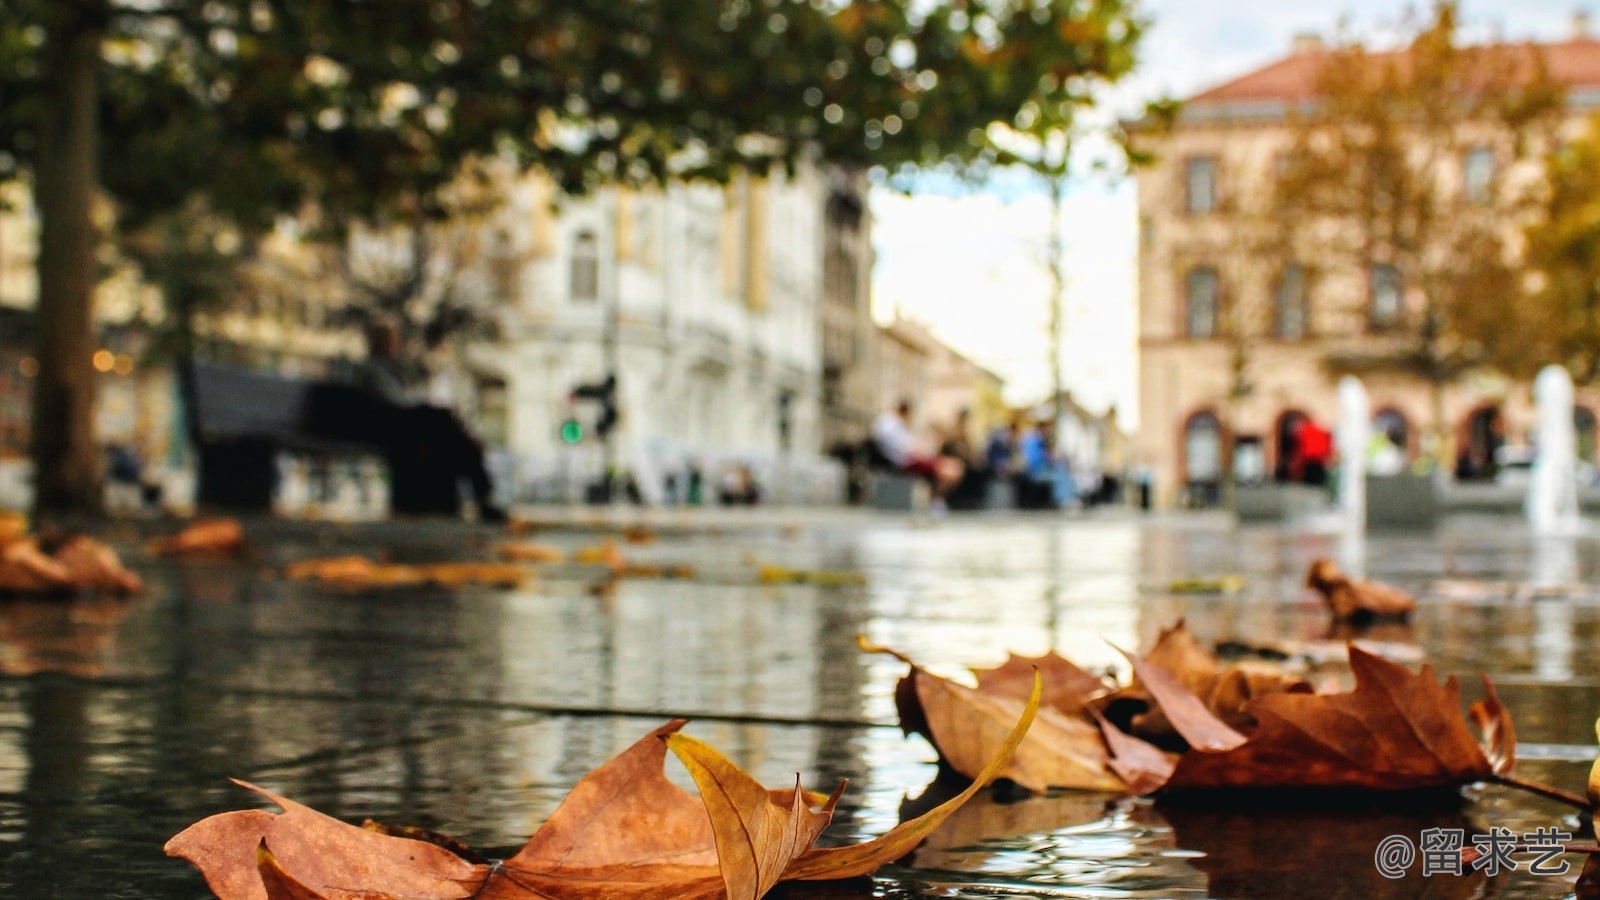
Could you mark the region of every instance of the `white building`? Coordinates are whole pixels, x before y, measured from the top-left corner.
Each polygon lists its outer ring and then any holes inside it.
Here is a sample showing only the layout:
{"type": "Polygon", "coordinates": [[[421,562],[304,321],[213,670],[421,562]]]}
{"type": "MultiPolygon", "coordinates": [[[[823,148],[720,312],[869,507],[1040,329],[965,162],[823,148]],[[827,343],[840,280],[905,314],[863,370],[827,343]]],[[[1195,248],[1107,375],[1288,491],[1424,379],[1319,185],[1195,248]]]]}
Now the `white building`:
{"type": "Polygon", "coordinates": [[[645,498],[656,502],[686,492],[688,467],[697,463],[709,488],[729,469],[748,465],[770,499],[818,501],[834,498],[839,487],[835,469],[820,457],[820,306],[823,288],[823,228],[828,186],[821,174],[802,167],[792,179],[743,177],[726,187],[680,183],[648,191],[608,189],[586,198],[561,197],[543,178],[518,180],[497,217],[494,239],[508,244],[495,258],[516,260],[500,313],[500,339],[472,347],[466,355],[481,429],[514,458],[522,498],[578,499],[582,482],[598,476],[603,460],[594,428],[598,406],[570,397],[579,385],[599,382],[608,374],[607,331],[614,328],[620,415],[613,437],[617,463],[634,475],[645,498]],[[571,417],[583,423],[586,434],[576,447],[562,442],[561,425],[571,417]]]}

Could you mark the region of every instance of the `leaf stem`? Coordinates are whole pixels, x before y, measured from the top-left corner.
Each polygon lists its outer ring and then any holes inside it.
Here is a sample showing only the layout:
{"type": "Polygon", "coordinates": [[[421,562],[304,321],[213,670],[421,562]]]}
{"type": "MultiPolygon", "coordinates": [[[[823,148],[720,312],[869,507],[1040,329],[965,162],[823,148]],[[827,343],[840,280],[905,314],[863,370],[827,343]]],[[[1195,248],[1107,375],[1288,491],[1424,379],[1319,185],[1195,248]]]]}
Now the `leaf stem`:
{"type": "Polygon", "coordinates": [[[1570,805],[1584,811],[1595,812],[1595,807],[1586,797],[1565,790],[1529,780],[1522,779],[1512,774],[1497,774],[1492,777],[1491,782],[1525,791],[1570,805]]]}

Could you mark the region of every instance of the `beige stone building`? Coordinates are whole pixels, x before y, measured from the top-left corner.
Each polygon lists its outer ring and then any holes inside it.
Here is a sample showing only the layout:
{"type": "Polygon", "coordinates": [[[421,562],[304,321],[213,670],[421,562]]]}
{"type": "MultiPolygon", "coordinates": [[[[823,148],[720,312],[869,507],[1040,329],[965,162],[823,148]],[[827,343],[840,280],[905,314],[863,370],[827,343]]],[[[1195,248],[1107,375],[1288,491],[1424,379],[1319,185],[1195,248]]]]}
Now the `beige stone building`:
{"type": "Polygon", "coordinates": [[[828,192],[823,223],[822,297],[820,301],[822,368],[821,407],[821,445],[828,453],[846,453],[866,438],[879,404],[878,328],[871,314],[871,274],[874,262],[869,187],[865,172],[837,168],[828,171],[828,192]]]}
{"type": "MultiPolygon", "coordinates": [[[[1152,137],[1159,161],[1138,173],[1139,240],[1140,430],[1131,462],[1152,477],[1158,504],[1203,505],[1216,502],[1225,465],[1243,480],[1270,479],[1285,460],[1285,445],[1296,419],[1306,415],[1332,430],[1337,418],[1336,381],[1327,359],[1384,340],[1383,317],[1402,323],[1415,300],[1400,271],[1376,261],[1369,266],[1315,264],[1314,280],[1298,264],[1253,257],[1239,238],[1238,199],[1270,185],[1292,139],[1285,114],[1313,98],[1324,47],[1314,38],[1300,37],[1282,59],[1189,98],[1170,133],[1152,137]],[[1245,308],[1261,311],[1232,338],[1230,312],[1245,308]]],[[[1523,443],[1534,422],[1529,386],[1485,373],[1457,380],[1443,397],[1444,458],[1481,461],[1497,446],[1523,443]]],[[[1376,374],[1364,377],[1377,430],[1389,434],[1413,463],[1424,456],[1423,435],[1434,431],[1430,386],[1418,378],[1376,374]]],[[[1574,126],[1600,106],[1600,42],[1583,33],[1542,47],[1551,76],[1567,85],[1574,126]]],[[[1473,149],[1438,173],[1467,192],[1484,179],[1510,177],[1495,168],[1494,154],[1473,149]]],[[[1593,458],[1600,389],[1578,385],[1580,450],[1593,458]]]]}

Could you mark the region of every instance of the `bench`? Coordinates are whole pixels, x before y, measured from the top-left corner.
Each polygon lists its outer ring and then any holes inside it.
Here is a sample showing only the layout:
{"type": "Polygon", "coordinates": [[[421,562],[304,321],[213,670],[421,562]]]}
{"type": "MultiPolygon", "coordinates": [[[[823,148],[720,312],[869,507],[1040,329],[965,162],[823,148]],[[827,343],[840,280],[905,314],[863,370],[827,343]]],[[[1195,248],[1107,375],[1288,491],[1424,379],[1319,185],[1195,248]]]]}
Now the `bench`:
{"type": "Polygon", "coordinates": [[[278,486],[277,456],[284,453],[308,456],[319,463],[355,456],[380,456],[389,470],[391,512],[454,515],[460,512],[459,486],[427,461],[426,447],[432,416],[450,417],[443,409],[397,407],[355,386],[243,369],[215,363],[195,363],[195,431],[199,441],[198,501],[205,506],[245,512],[269,512],[278,486]],[[416,440],[397,441],[392,436],[404,434],[416,440]]]}

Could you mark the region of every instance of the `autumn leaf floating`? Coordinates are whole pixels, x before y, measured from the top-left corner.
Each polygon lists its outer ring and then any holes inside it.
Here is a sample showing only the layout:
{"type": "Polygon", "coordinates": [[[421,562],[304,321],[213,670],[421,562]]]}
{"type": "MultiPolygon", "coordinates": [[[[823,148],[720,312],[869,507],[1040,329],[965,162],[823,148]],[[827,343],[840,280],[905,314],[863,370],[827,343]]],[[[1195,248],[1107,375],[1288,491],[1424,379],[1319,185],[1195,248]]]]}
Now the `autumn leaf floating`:
{"type": "Polygon", "coordinates": [[[65,594],[96,591],[113,594],[133,594],[142,590],[142,579],[124,566],[115,552],[104,543],[83,533],[57,533],[29,534],[21,517],[7,516],[0,524],[0,594],[65,594]]]}
{"type": "Polygon", "coordinates": [[[247,546],[242,526],[235,518],[209,518],[195,521],[173,535],[151,540],[147,545],[148,552],[162,556],[205,557],[223,557],[236,555],[244,551],[247,546]]]}
{"type": "Polygon", "coordinates": [[[1415,608],[1416,602],[1412,595],[1398,588],[1383,583],[1349,579],[1332,560],[1322,558],[1311,563],[1307,578],[1307,586],[1320,593],[1336,621],[1362,624],[1376,620],[1405,620],[1415,608]]]}
{"type": "MultiPolygon", "coordinates": [[[[1460,711],[1460,691],[1454,677],[1440,684],[1429,665],[1416,672],[1351,645],[1347,657],[1356,681],[1352,691],[1318,694],[1298,678],[1224,667],[1179,624],[1143,656],[1132,656],[1133,681],[1116,688],[1054,654],[1035,659],[1013,658],[997,669],[978,671],[975,688],[933,675],[914,665],[895,693],[903,729],[925,734],[949,767],[966,775],[994,746],[995,721],[1019,703],[1015,674],[1023,664],[1040,668],[1046,704],[1003,775],[1034,791],[1052,787],[1121,791],[1131,794],[1206,790],[1283,789],[1401,791],[1455,787],[1486,780],[1558,797],[1562,793],[1514,776],[1516,740],[1510,716],[1485,678],[1485,697],[1469,711],[1477,736],[1460,711]]],[[[890,652],[863,642],[864,649],[890,652]]]]}
{"type": "Polygon", "coordinates": [[[294,580],[312,580],[349,590],[426,585],[430,584],[451,587],[472,584],[512,587],[518,586],[532,576],[526,567],[508,563],[484,562],[460,562],[421,564],[380,563],[361,556],[346,556],[295,562],[286,567],[285,576],[294,580]]]}
{"type": "Polygon", "coordinates": [[[1040,700],[1037,687],[975,781],[955,798],[863,845],[815,849],[844,787],[824,799],[795,787],[768,790],[705,743],[680,733],[684,720],[669,722],[582,779],[522,849],[504,862],[489,864],[449,840],[417,840],[381,826],[363,828],[350,825],[253,785],[238,782],[281,808],[281,814],[256,809],[222,813],[197,822],[168,841],[165,852],[195,864],[214,893],[224,900],[291,898],[298,900],[441,900],[463,898],[574,900],[609,897],[756,900],[781,881],[842,879],[867,874],[904,855],[1001,772],[1031,724],[1040,700]],[[668,781],[662,769],[668,749],[685,765],[700,792],[694,796],[668,781]]]}
{"type": "Polygon", "coordinates": [[[763,584],[808,584],[822,586],[842,586],[863,585],[867,581],[863,574],[849,571],[796,569],[772,564],[763,564],[758,567],[757,580],[763,584]]]}
{"type": "Polygon", "coordinates": [[[498,548],[498,552],[504,559],[515,562],[538,563],[559,563],[565,561],[567,555],[557,547],[532,542],[504,543],[498,548]]]}

